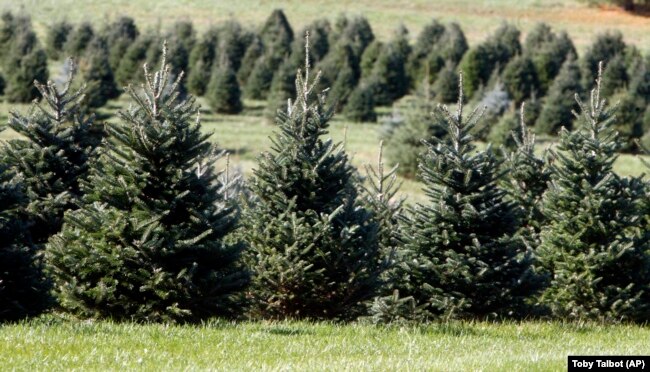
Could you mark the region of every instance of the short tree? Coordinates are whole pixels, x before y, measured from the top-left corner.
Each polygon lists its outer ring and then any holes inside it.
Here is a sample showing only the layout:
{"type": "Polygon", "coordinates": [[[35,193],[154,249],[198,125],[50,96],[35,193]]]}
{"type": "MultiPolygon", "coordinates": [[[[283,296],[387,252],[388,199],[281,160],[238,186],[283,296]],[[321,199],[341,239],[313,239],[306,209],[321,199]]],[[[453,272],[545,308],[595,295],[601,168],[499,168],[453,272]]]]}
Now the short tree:
{"type": "Polygon", "coordinates": [[[510,96],[516,104],[520,104],[525,100],[531,97],[534,93],[538,93],[540,91],[540,87],[536,70],[532,60],[526,56],[517,56],[510,61],[506,66],[502,74],[503,82],[510,96]]]}
{"type": "Polygon", "coordinates": [[[38,90],[31,84],[35,80],[44,81],[48,79],[47,56],[45,52],[40,46],[34,32],[31,28],[31,24],[27,22],[27,25],[17,30],[10,44],[8,55],[5,58],[4,69],[3,71],[6,77],[5,97],[10,102],[29,102],[38,97],[38,90]]]}
{"type": "Polygon", "coordinates": [[[81,209],[67,213],[62,231],[50,240],[45,255],[60,305],[68,311],[83,317],[143,321],[197,321],[216,315],[237,313],[238,294],[247,282],[248,273],[239,263],[242,244],[230,242],[227,237],[237,222],[237,212],[232,200],[225,197],[227,184],[221,182],[215,169],[216,154],[214,146],[207,140],[210,135],[201,133],[199,122],[190,118],[199,112],[192,98],[178,102],[177,82],[169,82],[170,72],[163,49],[161,69],[152,75],[145,66],[145,82],[142,92],[131,86],[126,90],[135,102],[134,107],[120,113],[121,123],[107,125],[108,139],[84,186],[86,192],[81,209]]]}
{"type": "Polygon", "coordinates": [[[351,93],[343,110],[343,114],[345,118],[353,122],[374,122],[378,119],[375,110],[374,94],[375,90],[373,86],[374,82],[370,81],[363,81],[357,85],[351,93]]]}
{"type": "Polygon", "coordinates": [[[574,118],[572,112],[576,107],[575,101],[570,99],[573,94],[581,91],[580,76],[580,70],[575,60],[569,59],[564,64],[554,82],[550,87],[544,103],[543,108],[535,125],[536,132],[542,134],[548,134],[555,135],[562,126],[570,130],[574,118]]]}
{"type": "Polygon", "coordinates": [[[53,24],[49,27],[48,33],[46,41],[46,48],[48,56],[53,59],[57,60],[61,57],[61,53],[69,35],[73,28],[73,26],[65,21],[61,21],[53,24]]]}
{"type": "Polygon", "coordinates": [[[506,199],[504,191],[497,186],[503,174],[498,170],[499,162],[490,149],[475,151],[470,132],[480,116],[475,109],[466,119],[463,115],[463,99],[461,86],[457,111],[453,114],[443,105],[438,112],[446,118],[448,139],[427,144],[427,152],[420,165],[420,171],[429,203],[415,206],[405,224],[403,236],[404,248],[412,255],[410,281],[400,291],[401,295],[414,297],[417,303],[423,305],[430,316],[459,317],[473,317],[516,316],[525,308],[525,300],[539,283],[531,268],[532,256],[516,233],[519,225],[514,205],[506,199]]]}
{"type": "Polygon", "coordinates": [[[110,99],[119,97],[120,91],[115,82],[114,75],[109,62],[109,50],[104,39],[96,37],[87,48],[81,63],[80,69],[82,76],[88,87],[84,104],[89,107],[93,108],[102,107],[110,99]]]}
{"type": "Polygon", "coordinates": [[[241,98],[241,93],[234,69],[226,60],[213,68],[210,81],[207,88],[206,97],[210,106],[214,112],[230,114],[236,114],[242,111],[243,105],[241,98]]]}
{"type": "Polygon", "coordinates": [[[213,63],[217,57],[216,53],[218,45],[218,29],[210,29],[204,34],[202,39],[195,44],[189,57],[189,62],[190,69],[188,77],[187,87],[190,93],[199,96],[204,95],[208,84],[210,80],[210,72],[212,71],[213,63]]]}
{"type": "Polygon", "coordinates": [[[647,234],[638,234],[639,200],[645,195],[641,179],[620,177],[611,169],[621,144],[610,125],[614,119],[612,108],[607,107],[600,95],[602,71],[601,67],[589,104],[585,105],[576,94],[576,100],[580,108],[581,126],[571,132],[562,129],[558,149],[553,151],[555,160],[551,167],[551,183],[544,197],[544,213],[546,220],[541,233],[541,244],[538,250],[540,265],[549,272],[551,281],[540,297],[540,303],[548,307],[555,317],[573,319],[595,319],[603,321],[636,321],[647,322],[650,318],[650,258],[647,253],[647,234]]]}
{"type": "Polygon", "coordinates": [[[133,18],[126,16],[120,16],[113,22],[107,25],[105,29],[101,31],[101,35],[104,39],[109,50],[109,63],[112,70],[114,71],[118,69],[121,60],[129,46],[138,38],[139,32],[137,27],[133,18]]]}
{"type": "Polygon", "coordinates": [[[293,59],[286,58],[283,63],[274,76],[271,85],[269,96],[267,102],[267,106],[265,110],[265,116],[271,120],[275,120],[278,112],[286,110],[289,100],[295,98],[295,80],[297,68],[294,64],[293,59]]]}
{"type": "Polygon", "coordinates": [[[93,39],[95,35],[93,28],[91,24],[87,22],[83,22],[77,26],[77,28],[72,31],[68,37],[64,46],[65,53],[69,56],[74,57],[78,57],[82,55],[87,47],[93,39]]]}
{"type": "Polygon", "coordinates": [[[263,155],[250,186],[255,198],[245,211],[242,233],[249,245],[248,260],[255,274],[250,292],[252,315],[265,318],[349,319],[358,316],[364,309],[363,302],[373,297],[378,287],[380,270],[377,225],[370,211],[364,208],[358,193],[357,177],[341,145],[336,145],[330,140],[322,140],[334,110],[325,106],[325,96],[313,97],[313,89],[318,83],[318,75],[312,81],[308,63],[303,74],[299,71],[296,81],[297,98],[286,110],[278,115],[278,129],[272,137],[273,146],[271,152],[263,155]]]}

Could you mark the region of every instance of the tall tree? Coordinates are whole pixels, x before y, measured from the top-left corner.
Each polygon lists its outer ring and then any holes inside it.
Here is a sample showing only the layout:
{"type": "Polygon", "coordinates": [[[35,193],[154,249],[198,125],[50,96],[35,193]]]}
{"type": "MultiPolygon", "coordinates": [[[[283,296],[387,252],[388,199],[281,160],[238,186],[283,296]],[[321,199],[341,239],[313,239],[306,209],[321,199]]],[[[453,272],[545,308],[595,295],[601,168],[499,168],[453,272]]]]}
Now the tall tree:
{"type": "Polygon", "coordinates": [[[379,250],[376,224],[370,211],[364,208],[359,196],[357,176],[340,144],[324,139],[334,109],[325,105],[324,93],[314,97],[313,90],[318,83],[319,75],[312,79],[308,62],[303,73],[299,71],[296,81],[297,98],[285,111],[278,114],[277,129],[272,138],[273,146],[270,152],[262,156],[251,185],[253,200],[244,213],[242,234],[250,246],[248,261],[255,274],[250,293],[253,315],[268,318],[349,319],[359,315],[363,310],[362,303],[374,295],[379,283],[379,250]]]}
{"type": "Polygon", "coordinates": [[[133,107],[119,113],[121,122],[107,125],[108,139],[84,186],[86,192],[81,208],[67,214],[62,231],[52,238],[46,249],[45,254],[60,305],[67,310],[83,317],[144,321],[197,321],[211,316],[236,313],[239,293],[247,282],[248,273],[239,263],[242,244],[230,242],[226,236],[235,228],[238,216],[233,200],[226,198],[228,184],[220,181],[214,165],[218,157],[214,146],[201,131],[199,121],[191,118],[199,113],[194,98],[178,101],[178,80],[170,81],[171,72],[166,60],[166,45],[162,54],[162,68],[151,74],[145,64],[145,83],[143,91],[130,86],[127,91],[135,103],[133,107]]]}

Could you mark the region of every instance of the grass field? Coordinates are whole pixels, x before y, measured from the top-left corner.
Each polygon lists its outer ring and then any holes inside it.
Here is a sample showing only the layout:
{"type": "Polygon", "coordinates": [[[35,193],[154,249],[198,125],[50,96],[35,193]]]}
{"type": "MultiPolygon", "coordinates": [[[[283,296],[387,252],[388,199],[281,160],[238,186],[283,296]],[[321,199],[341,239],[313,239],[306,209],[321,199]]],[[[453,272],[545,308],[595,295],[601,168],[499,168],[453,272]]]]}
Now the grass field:
{"type": "Polygon", "coordinates": [[[116,324],[108,322],[82,322],[60,320],[49,316],[35,321],[0,327],[0,365],[11,370],[134,370],[221,370],[226,371],[271,370],[299,370],[304,371],[335,370],[366,371],[410,370],[414,371],[435,370],[458,371],[465,370],[511,371],[566,370],[567,355],[600,355],[645,354],[649,352],[650,328],[624,325],[572,324],[534,322],[518,323],[468,323],[456,322],[409,328],[392,327],[386,328],[360,324],[340,325],[325,323],[288,322],[274,323],[236,323],[216,322],[198,326],[116,324]]]}
{"type": "Polygon", "coordinates": [[[89,21],[100,25],[120,15],[134,16],[141,28],[163,28],[178,19],[192,20],[201,32],[211,25],[225,19],[234,18],[250,27],[259,27],[274,8],[283,8],[296,32],[315,18],[326,17],[333,20],[341,13],[360,14],[368,17],[376,34],[381,38],[387,38],[400,23],[407,25],[413,39],[423,26],[433,18],[446,22],[456,21],[461,25],[471,43],[482,40],[505,19],[519,27],[524,33],[541,20],[560,30],[567,30],[580,51],[590,43],[597,30],[618,29],[625,35],[625,39],[643,49],[650,52],[650,21],[646,17],[630,14],[617,9],[588,8],[583,2],[575,0],[459,0],[409,0],[405,1],[383,0],[323,0],[318,2],[294,0],[267,1],[257,0],[220,1],[206,0],[114,0],[110,1],[86,0],[0,0],[0,10],[25,10],[32,15],[38,33],[43,37],[50,22],[65,19],[72,22],[89,21]]]}

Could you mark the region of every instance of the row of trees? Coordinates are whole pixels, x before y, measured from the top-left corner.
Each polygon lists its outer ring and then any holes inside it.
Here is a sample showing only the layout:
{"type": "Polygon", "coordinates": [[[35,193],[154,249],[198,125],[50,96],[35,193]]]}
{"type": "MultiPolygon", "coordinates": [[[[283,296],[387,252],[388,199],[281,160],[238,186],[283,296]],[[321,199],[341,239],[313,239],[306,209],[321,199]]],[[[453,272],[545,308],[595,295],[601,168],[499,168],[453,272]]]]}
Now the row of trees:
{"type": "Polygon", "coordinates": [[[471,133],[481,119],[481,112],[464,113],[463,81],[460,77],[457,112],[438,105],[437,112],[445,122],[443,139],[425,142],[426,150],[418,165],[428,201],[405,209],[396,196],[395,168],[385,171],[381,155],[376,167],[368,167],[368,183],[350,164],[342,145],[324,137],[335,110],[319,87],[323,75],[311,73],[309,58],[295,79],[296,96],[278,116],[271,150],[263,154],[249,184],[214,167],[221,154],[200,130],[194,98],[181,94],[181,75],[174,79],[165,47],[160,70],[153,73],[145,66],[143,89],[127,87],[134,106],[120,113],[120,123],[100,125],[82,112],[85,88],[71,90],[73,69],[64,86],[35,84],[43,98],[29,114],[11,113],[10,127],[24,137],[3,143],[0,155],[0,316],[6,320],[35,314],[50,305],[49,289],[60,308],[81,317],[144,321],[196,321],[213,316],[243,316],[272,319],[293,318],[350,320],[368,314],[378,322],[433,319],[550,316],[562,318],[644,322],[650,320],[649,183],[641,178],[617,176],[611,166],[622,143],[612,128],[615,117],[602,98],[602,73],[586,105],[576,96],[581,120],[575,130],[561,130],[559,148],[541,157],[535,153],[535,138],[526,126],[523,106],[520,128],[514,135],[516,146],[502,161],[491,148],[476,150],[471,133]]]}
{"type": "MultiPolygon", "coordinates": [[[[452,103],[458,94],[458,71],[465,71],[464,90],[470,106],[485,105],[489,108],[484,123],[474,134],[479,139],[503,143],[509,141],[509,133],[517,121],[516,107],[525,100],[529,102],[529,123],[541,134],[556,135],[563,124],[570,129],[573,119],[571,111],[578,108],[570,97],[574,91],[586,96],[590,88],[590,76],[595,75],[598,61],[607,61],[605,94],[621,101],[625,115],[618,128],[627,141],[623,151],[637,151],[635,142],[650,130],[650,57],[643,57],[637,48],[626,44],[618,31],[599,34],[580,59],[569,36],[564,32],[556,33],[547,24],[539,24],[529,32],[523,41],[517,27],[504,23],[483,41],[470,48],[461,27],[454,23],[444,25],[435,20],[426,25],[411,44],[408,30],[402,25],[388,41],[377,40],[368,21],[362,17],[340,17],[332,24],[326,19],[316,20],[305,27],[312,32],[311,59],[323,73],[320,88],[330,87],[330,96],[338,97],[337,110],[353,121],[376,121],[375,107],[389,105],[410,92],[417,92],[437,103],[452,103]]],[[[258,30],[248,30],[232,19],[212,27],[198,38],[191,22],[181,21],[164,31],[140,31],[131,18],[121,17],[97,31],[88,23],[73,25],[61,22],[51,25],[44,48],[52,60],[67,55],[78,59],[83,77],[90,85],[97,85],[88,101],[89,106],[98,107],[121,93],[118,88],[138,79],[137,72],[143,61],[155,66],[161,56],[157,46],[167,39],[175,56],[169,61],[175,70],[189,72],[181,91],[205,97],[214,111],[233,114],[243,110],[242,98],[267,100],[265,116],[274,120],[278,109],[284,109],[288,98],[295,95],[295,72],[305,58],[301,40],[294,38],[294,32],[282,10],[275,10],[258,30]]],[[[13,60],[28,59],[24,63],[6,62],[5,74],[16,81],[7,81],[7,96],[10,101],[29,101],[38,95],[27,80],[33,75],[44,81],[47,77],[45,52],[38,46],[28,18],[7,13],[4,17],[1,39],[13,60]],[[20,64],[23,68],[23,74],[13,73],[20,64]]],[[[650,133],[643,141],[650,145],[650,133]]]]}

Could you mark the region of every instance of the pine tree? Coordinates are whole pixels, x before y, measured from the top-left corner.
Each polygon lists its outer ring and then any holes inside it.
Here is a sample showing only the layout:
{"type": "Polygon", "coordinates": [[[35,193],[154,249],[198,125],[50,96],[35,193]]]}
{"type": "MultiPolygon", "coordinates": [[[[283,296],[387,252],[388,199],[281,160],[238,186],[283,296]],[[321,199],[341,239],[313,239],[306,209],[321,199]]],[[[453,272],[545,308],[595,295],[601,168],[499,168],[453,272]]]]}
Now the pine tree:
{"type": "Polygon", "coordinates": [[[260,38],[256,35],[246,50],[242,60],[240,68],[237,73],[238,79],[244,87],[247,83],[248,79],[252,72],[258,59],[263,55],[265,50],[260,38]]]}
{"type": "Polygon", "coordinates": [[[196,321],[237,311],[238,295],[247,281],[247,273],[239,263],[241,243],[229,243],[227,237],[237,222],[236,210],[214,168],[218,156],[213,145],[208,140],[209,134],[202,134],[198,120],[194,123],[191,116],[199,114],[193,98],[178,102],[178,80],[172,84],[164,46],[161,69],[154,74],[150,73],[145,65],[145,83],[141,91],[129,86],[127,91],[135,103],[134,107],[120,113],[121,123],[109,124],[107,128],[109,137],[84,186],[86,193],[81,208],[67,214],[62,231],[51,239],[45,253],[59,302],[63,308],[82,317],[143,321],[196,321]]]}
{"type": "Polygon", "coordinates": [[[369,81],[369,82],[363,81],[355,87],[347,101],[347,103],[343,109],[343,114],[345,118],[353,122],[374,122],[378,119],[375,110],[374,93],[376,89],[372,86],[376,83],[369,81]]]}
{"type": "Polygon", "coordinates": [[[645,196],[641,179],[621,177],[614,173],[612,167],[621,144],[611,127],[614,112],[600,96],[602,69],[601,63],[595,88],[587,105],[575,96],[580,109],[581,126],[572,132],[562,130],[558,147],[553,153],[556,159],[551,168],[551,184],[543,199],[546,224],[542,227],[541,244],[538,250],[540,265],[549,272],[551,281],[540,297],[540,303],[547,306],[555,317],[574,319],[594,319],[602,321],[648,321],[650,317],[650,257],[647,253],[648,237],[638,233],[639,200],[645,196]]]}
{"type": "Polygon", "coordinates": [[[438,43],[445,32],[445,27],[440,23],[434,19],[423,28],[417,38],[407,64],[407,70],[412,82],[415,83],[420,81],[425,72],[423,70],[425,66],[424,62],[428,55],[430,55],[433,50],[438,47],[438,43]]]}
{"type": "MultiPolygon", "coordinates": [[[[4,164],[0,164],[0,323],[7,321],[14,321],[32,315],[38,314],[46,305],[46,287],[36,257],[36,253],[31,245],[28,230],[28,224],[22,213],[27,209],[28,202],[21,177],[8,169],[4,164]]],[[[0,132],[5,128],[0,127],[0,132]]]]}
{"type": "Polygon", "coordinates": [[[503,82],[510,96],[516,104],[520,104],[525,100],[529,98],[535,93],[540,91],[540,87],[536,70],[532,60],[526,56],[517,56],[510,61],[506,66],[502,74],[503,82]]]}
{"type": "Polygon", "coordinates": [[[627,47],[620,32],[616,31],[613,32],[607,31],[596,36],[596,37],[593,43],[586,51],[581,59],[582,65],[583,86],[590,86],[591,84],[590,78],[597,72],[599,63],[603,61],[607,62],[612,60],[618,55],[623,55],[626,51],[627,47]]]}
{"type": "Polygon", "coordinates": [[[261,56],[256,62],[246,82],[244,89],[244,95],[250,99],[266,99],[270,90],[276,68],[279,62],[269,53],[261,56]]]}
{"type": "Polygon", "coordinates": [[[95,108],[104,106],[108,100],[119,97],[120,91],[117,86],[114,79],[114,75],[109,62],[109,50],[105,41],[101,37],[96,37],[88,47],[81,62],[82,64],[80,69],[83,79],[88,86],[84,103],[88,107],[95,108]]]}
{"type": "Polygon", "coordinates": [[[626,65],[622,55],[619,54],[610,60],[606,61],[603,76],[603,80],[601,90],[602,96],[611,97],[617,93],[626,89],[628,85],[629,79],[626,65]]]}
{"type": "Polygon", "coordinates": [[[448,66],[440,71],[432,88],[436,95],[437,100],[442,103],[451,103],[459,96],[458,87],[459,77],[454,68],[450,66],[448,66]]]}
{"type": "Polygon", "coordinates": [[[38,96],[38,90],[31,84],[35,80],[43,81],[48,79],[47,56],[44,50],[40,47],[35,33],[31,28],[31,24],[28,19],[15,33],[10,43],[9,52],[5,58],[4,73],[7,78],[6,82],[5,97],[10,102],[29,102],[38,96]]]}
{"type": "Polygon", "coordinates": [[[177,21],[168,32],[165,38],[169,44],[169,50],[173,52],[168,56],[169,60],[168,61],[173,71],[189,71],[190,67],[189,62],[189,56],[196,42],[196,34],[193,25],[190,21],[177,21]]]}
{"type": "Polygon", "coordinates": [[[379,250],[376,224],[370,211],[364,208],[358,192],[358,179],[341,145],[323,139],[333,112],[332,107],[326,107],[324,94],[313,98],[313,90],[318,83],[319,75],[311,80],[308,62],[304,74],[299,70],[296,81],[297,97],[285,112],[279,113],[277,123],[279,128],[272,137],[273,145],[271,152],[263,155],[250,186],[255,199],[244,213],[242,234],[250,246],[247,258],[255,274],[249,295],[252,302],[251,313],[255,316],[265,318],[349,319],[358,316],[363,309],[362,303],[373,296],[379,284],[379,250]]]}
{"type": "Polygon", "coordinates": [[[393,41],[385,45],[377,59],[373,69],[372,77],[376,80],[374,96],[375,104],[379,106],[389,105],[406,94],[409,87],[409,80],[406,71],[406,63],[408,56],[403,54],[399,47],[397,42],[393,41]]]}
{"type": "Polygon", "coordinates": [[[265,110],[265,116],[271,120],[275,120],[278,112],[286,110],[288,100],[295,98],[295,80],[297,68],[294,64],[293,59],[287,58],[274,76],[271,85],[269,96],[267,102],[267,106],[265,110]]]}
{"type": "Polygon", "coordinates": [[[505,192],[498,187],[502,174],[498,169],[499,163],[490,148],[477,152],[472,144],[473,139],[470,133],[480,117],[475,109],[466,119],[463,115],[462,76],[457,112],[452,114],[444,105],[438,111],[447,120],[449,137],[445,140],[427,144],[427,153],[419,166],[429,203],[419,204],[411,211],[411,217],[406,221],[403,235],[404,247],[412,255],[410,281],[399,293],[413,296],[419,304],[423,304],[431,316],[458,317],[473,317],[514,316],[524,309],[525,299],[538,284],[531,268],[532,259],[531,254],[516,234],[518,227],[517,216],[513,204],[505,199],[505,192]]]}
{"type": "Polygon", "coordinates": [[[83,55],[87,47],[93,39],[95,35],[93,28],[91,24],[87,22],[83,22],[73,31],[69,35],[64,46],[64,49],[67,55],[73,57],[77,57],[83,55]]]}
{"type": "Polygon", "coordinates": [[[139,71],[141,65],[147,58],[147,52],[152,45],[159,45],[156,35],[149,33],[139,37],[129,46],[119,64],[118,68],[115,72],[115,81],[121,86],[125,86],[135,78],[139,71]]]}
{"type": "MultiPolygon", "coordinates": [[[[300,34],[304,35],[309,31],[311,48],[309,49],[310,55],[309,57],[313,64],[317,65],[328,53],[330,50],[329,38],[328,37],[331,31],[331,25],[327,19],[319,19],[304,27],[300,34]]],[[[292,43],[291,60],[292,63],[295,67],[294,72],[301,65],[305,59],[305,51],[302,38],[295,38],[292,43]]]]}
{"type": "Polygon", "coordinates": [[[69,35],[73,28],[72,25],[65,21],[55,23],[50,26],[46,41],[47,51],[48,56],[52,59],[57,60],[61,57],[61,53],[69,35]]]}
{"type": "Polygon", "coordinates": [[[74,65],[69,61],[71,65],[69,75],[63,88],[59,89],[53,82],[49,81],[45,84],[33,82],[42,97],[42,102],[35,105],[27,116],[15,111],[11,112],[9,126],[22,137],[8,141],[2,155],[2,162],[23,176],[28,202],[29,232],[33,243],[41,249],[50,236],[56,234],[62,226],[64,211],[76,208],[77,201],[83,194],[80,188],[80,183],[87,175],[90,160],[102,137],[102,130],[94,121],[94,117],[82,115],[80,104],[84,98],[84,87],[76,91],[70,90],[76,70],[74,65]]]}
{"type": "Polygon", "coordinates": [[[530,55],[536,70],[539,81],[539,91],[540,95],[544,95],[547,91],[560,70],[565,61],[571,58],[577,60],[577,53],[571,40],[566,32],[562,32],[559,36],[552,35],[551,39],[537,47],[529,47],[524,49],[526,54],[530,55]]]}
{"type": "Polygon", "coordinates": [[[268,52],[270,52],[274,58],[282,60],[287,55],[291,53],[291,46],[293,39],[293,31],[284,13],[281,9],[275,9],[262,27],[259,33],[263,44],[268,52]]]}
{"type": "Polygon", "coordinates": [[[210,106],[215,113],[236,114],[242,111],[243,105],[241,98],[241,93],[234,69],[228,62],[224,60],[212,71],[211,78],[206,91],[206,97],[210,106]]]}
{"type": "Polygon", "coordinates": [[[362,56],[360,63],[361,78],[367,78],[371,76],[373,71],[374,66],[381,52],[385,46],[382,42],[378,40],[374,40],[365,50],[362,56]]]}
{"type": "Polygon", "coordinates": [[[564,64],[554,82],[550,87],[543,106],[540,116],[535,125],[536,132],[542,134],[557,134],[558,130],[563,126],[569,130],[572,128],[572,123],[574,118],[572,112],[576,108],[575,101],[570,100],[571,95],[581,91],[580,76],[580,70],[574,59],[569,58],[564,64]]]}
{"type": "Polygon", "coordinates": [[[507,175],[502,183],[509,199],[515,202],[522,214],[523,221],[522,225],[524,236],[528,236],[531,246],[538,247],[538,234],[545,222],[542,207],[542,196],[547,189],[551,174],[548,164],[544,159],[546,155],[539,157],[535,152],[535,134],[527,127],[526,122],[530,122],[524,103],[522,103],[519,120],[519,126],[510,134],[515,146],[514,150],[506,154],[504,166],[507,175]]]}

